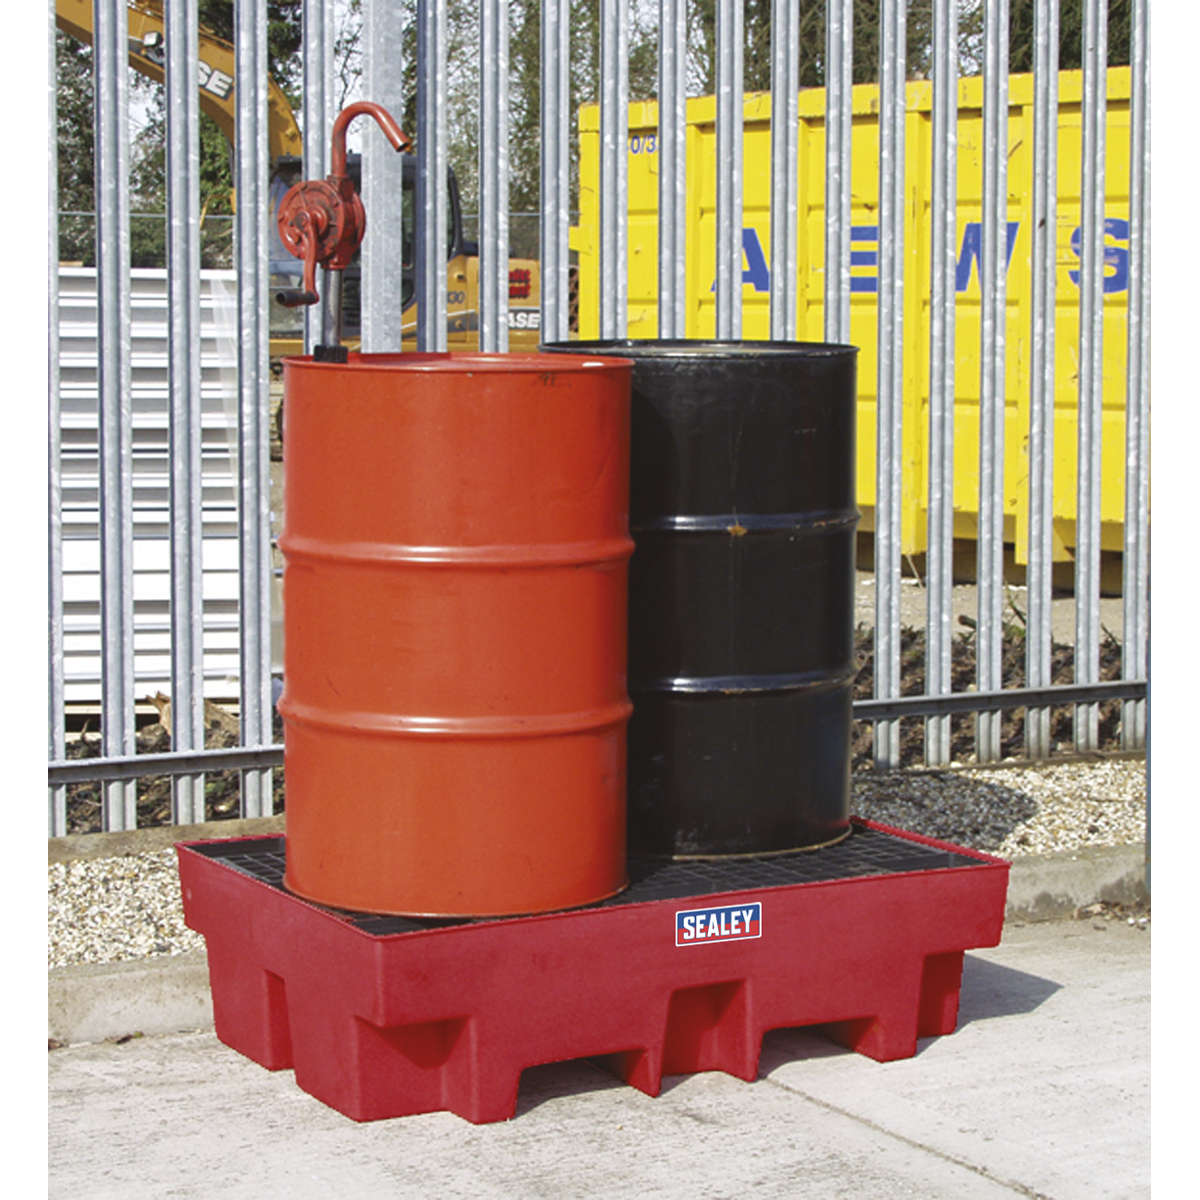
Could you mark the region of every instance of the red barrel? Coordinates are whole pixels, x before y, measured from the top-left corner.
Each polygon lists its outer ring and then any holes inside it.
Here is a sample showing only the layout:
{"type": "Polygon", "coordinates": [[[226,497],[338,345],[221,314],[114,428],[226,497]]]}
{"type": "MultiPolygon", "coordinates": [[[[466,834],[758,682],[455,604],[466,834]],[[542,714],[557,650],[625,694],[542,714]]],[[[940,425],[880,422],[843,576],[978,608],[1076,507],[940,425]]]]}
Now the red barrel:
{"type": "Polygon", "coordinates": [[[594,903],[625,887],[626,587],[632,543],[628,531],[630,362],[568,355],[352,354],[346,364],[285,359],[284,570],[285,684],[279,707],[285,726],[287,886],[305,899],[357,911],[438,916],[522,915],[594,903]]]}

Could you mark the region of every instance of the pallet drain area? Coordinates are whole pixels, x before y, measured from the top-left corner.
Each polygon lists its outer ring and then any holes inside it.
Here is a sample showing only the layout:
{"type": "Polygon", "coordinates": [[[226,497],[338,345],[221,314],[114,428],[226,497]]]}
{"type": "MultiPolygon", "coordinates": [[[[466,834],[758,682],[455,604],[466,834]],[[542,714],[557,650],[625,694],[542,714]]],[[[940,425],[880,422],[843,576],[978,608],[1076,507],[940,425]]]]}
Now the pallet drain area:
{"type": "Polygon", "coordinates": [[[663,1075],[720,1070],[750,1082],[757,1073],[762,1036],[771,1029],[806,1025],[879,1062],[912,1056],[919,1037],[951,1034],[956,1025],[963,952],[1000,942],[1009,864],[990,856],[856,819],[848,839],[819,851],[760,859],[680,862],[631,859],[629,889],[602,904],[562,913],[487,920],[430,920],[335,911],[298,899],[284,888],[285,838],[273,836],[180,844],[178,852],[186,922],[206,938],[216,1031],[222,1042],[270,1070],[294,1069],[297,1086],[356,1121],[448,1110],[476,1123],[507,1119],[515,1114],[520,1074],[528,1066],[588,1056],[646,1095],[658,1095],[663,1075]]]}

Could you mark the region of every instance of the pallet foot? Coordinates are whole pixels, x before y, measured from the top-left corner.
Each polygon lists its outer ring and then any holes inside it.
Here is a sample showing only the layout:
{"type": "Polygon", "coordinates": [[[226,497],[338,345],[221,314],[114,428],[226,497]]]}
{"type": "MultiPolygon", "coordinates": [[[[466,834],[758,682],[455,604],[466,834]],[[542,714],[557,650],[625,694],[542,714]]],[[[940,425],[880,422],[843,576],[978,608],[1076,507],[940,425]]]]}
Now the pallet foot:
{"type": "Polygon", "coordinates": [[[923,964],[920,1002],[918,1036],[927,1037],[948,1035],[956,1030],[963,963],[963,951],[927,955],[923,964]]]}
{"type": "Polygon", "coordinates": [[[655,1051],[645,1048],[640,1048],[591,1057],[590,1061],[628,1085],[651,1097],[656,1097],[660,1094],[663,1071],[661,1049],[655,1051]]]}
{"type": "Polygon", "coordinates": [[[218,1039],[270,1071],[286,1070],[294,1067],[285,982],[279,975],[257,965],[252,958],[239,956],[236,948],[216,948],[208,946],[210,985],[214,998],[214,1024],[218,1039]]]}
{"type": "Polygon", "coordinates": [[[756,1077],[762,1037],[750,1025],[746,980],[736,980],[675,990],[671,998],[663,1056],[663,1073],[673,1075],[719,1070],[749,1082],[756,1077]]]}

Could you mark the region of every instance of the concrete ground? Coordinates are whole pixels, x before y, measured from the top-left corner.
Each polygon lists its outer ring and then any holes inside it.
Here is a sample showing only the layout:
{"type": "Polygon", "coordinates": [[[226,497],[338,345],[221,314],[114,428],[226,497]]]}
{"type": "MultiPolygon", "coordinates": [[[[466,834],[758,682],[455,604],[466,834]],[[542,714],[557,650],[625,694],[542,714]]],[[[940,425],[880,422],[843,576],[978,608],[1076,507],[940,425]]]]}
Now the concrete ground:
{"type": "Polygon", "coordinates": [[[1089,918],[1038,923],[1009,922],[1000,947],[967,953],[958,1032],[922,1042],[914,1059],[878,1065],[801,1030],[776,1031],[766,1037],[758,1080],[750,1085],[719,1073],[667,1078],[661,1096],[652,1100],[581,1061],[530,1068],[523,1076],[517,1117],[512,1122],[478,1127],[445,1113],[357,1125],[297,1089],[291,1072],[269,1073],[202,1031],[71,1046],[49,1055],[49,1196],[92,1200],[179,1197],[275,1198],[490,1197],[793,1197],[958,1200],[1011,1196],[1127,1200],[1149,1196],[1149,929],[1089,918]]]}

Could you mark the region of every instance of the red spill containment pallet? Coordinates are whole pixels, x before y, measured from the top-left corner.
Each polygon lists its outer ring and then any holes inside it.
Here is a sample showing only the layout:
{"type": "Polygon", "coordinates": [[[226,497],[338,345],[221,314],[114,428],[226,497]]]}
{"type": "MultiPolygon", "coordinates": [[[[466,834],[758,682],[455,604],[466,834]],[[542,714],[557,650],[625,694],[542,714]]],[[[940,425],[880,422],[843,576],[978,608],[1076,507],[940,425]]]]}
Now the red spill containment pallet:
{"type": "Polygon", "coordinates": [[[720,1070],[747,1081],[755,1079],[763,1034],[778,1027],[813,1026],[838,1042],[882,1062],[914,1055],[918,1037],[948,1034],[955,1028],[964,951],[1000,942],[1009,867],[1003,860],[858,820],[849,839],[817,852],[739,862],[630,862],[631,887],[618,898],[587,909],[538,916],[453,923],[335,912],[296,898],[283,889],[284,838],[263,837],[187,843],[178,847],[185,919],[206,938],[217,1035],[224,1043],[270,1070],[293,1069],[298,1086],[352,1119],[364,1121],[446,1109],[476,1123],[508,1119],[515,1113],[520,1072],[531,1065],[596,1056],[621,1079],[651,1096],[659,1092],[662,1075],[720,1070]]]}

